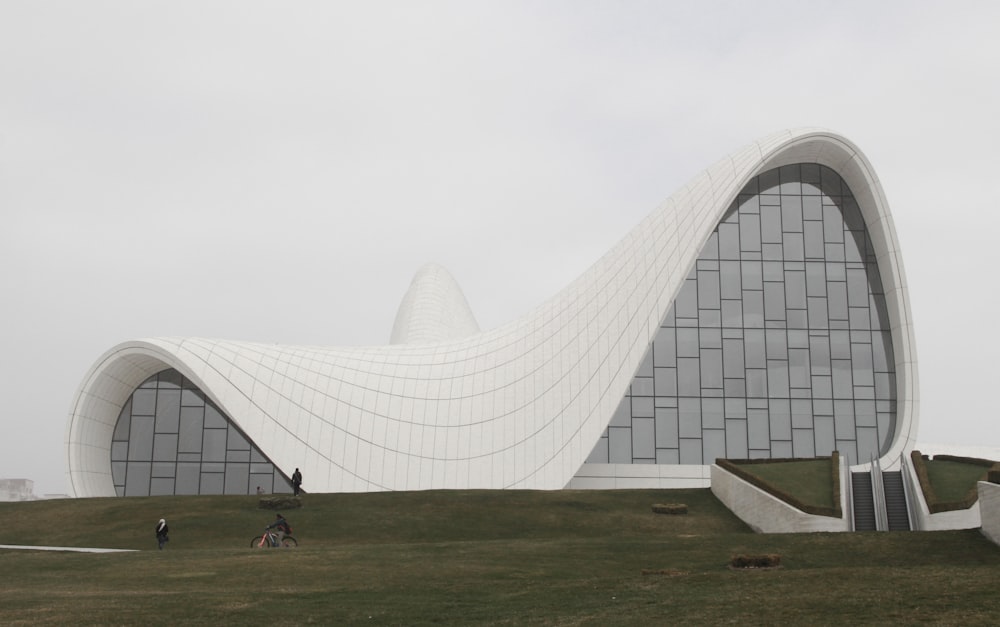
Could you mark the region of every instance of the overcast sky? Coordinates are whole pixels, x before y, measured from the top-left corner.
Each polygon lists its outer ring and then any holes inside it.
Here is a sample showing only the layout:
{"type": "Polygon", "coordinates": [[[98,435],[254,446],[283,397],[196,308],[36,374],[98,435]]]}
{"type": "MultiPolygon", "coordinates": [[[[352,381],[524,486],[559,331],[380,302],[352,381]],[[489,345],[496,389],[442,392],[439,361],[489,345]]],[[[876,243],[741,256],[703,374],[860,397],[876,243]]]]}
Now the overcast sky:
{"type": "Polygon", "coordinates": [[[472,2],[105,2],[0,0],[0,477],[34,479],[36,493],[65,493],[65,432],[70,403],[85,372],[110,347],[128,339],[172,335],[319,345],[386,344],[400,300],[418,266],[431,260],[447,267],[462,287],[482,328],[492,328],[532,310],[584,271],[661,202],[715,160],[774,130],[819,125],[843,134],[864,150],[879,174],[894,216],[910,287],[920,372],[920,441],[1000,446],[996,404],[998,331],[1000,84],[1000,2],[628,2],[472,2]]]}

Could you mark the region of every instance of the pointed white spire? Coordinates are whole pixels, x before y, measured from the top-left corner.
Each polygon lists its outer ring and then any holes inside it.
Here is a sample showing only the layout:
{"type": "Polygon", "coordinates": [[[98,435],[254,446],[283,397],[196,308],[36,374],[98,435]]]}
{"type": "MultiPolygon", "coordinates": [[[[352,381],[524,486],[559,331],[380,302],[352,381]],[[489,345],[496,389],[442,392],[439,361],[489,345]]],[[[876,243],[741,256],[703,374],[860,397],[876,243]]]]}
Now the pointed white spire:
{"type": "Polygon", "coordinates": [[[459,285],[448,271],[438,264],[428,263],[421,267],[415,275],[407,292],[404,296],[396,316],[390,340],[390,344],[412,344],[435,343],[469,336],[479,332],[479,326],[459,285]]]}

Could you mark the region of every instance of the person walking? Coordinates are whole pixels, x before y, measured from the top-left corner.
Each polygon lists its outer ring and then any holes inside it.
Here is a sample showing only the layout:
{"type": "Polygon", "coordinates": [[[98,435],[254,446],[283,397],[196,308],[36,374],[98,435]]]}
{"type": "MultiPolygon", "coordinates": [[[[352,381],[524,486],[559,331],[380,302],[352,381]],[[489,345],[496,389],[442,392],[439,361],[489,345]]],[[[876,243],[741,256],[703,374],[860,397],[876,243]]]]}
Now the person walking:
{"type": "Polygon", "coordinates": [[[300,493],[300,487],[302,483],[302,475],[298,467],[292,475],[292,483],[294,492],[294,496],[298,496],[300,493]]]}
{"type": "Polygon", "coordinates": [[[165,519],[161,518],[158,522],[155,528],[155,531],[159,549],[161,551],[164,547],[165,543],[169,541],[168,533],[169,529],[165,519]]]}

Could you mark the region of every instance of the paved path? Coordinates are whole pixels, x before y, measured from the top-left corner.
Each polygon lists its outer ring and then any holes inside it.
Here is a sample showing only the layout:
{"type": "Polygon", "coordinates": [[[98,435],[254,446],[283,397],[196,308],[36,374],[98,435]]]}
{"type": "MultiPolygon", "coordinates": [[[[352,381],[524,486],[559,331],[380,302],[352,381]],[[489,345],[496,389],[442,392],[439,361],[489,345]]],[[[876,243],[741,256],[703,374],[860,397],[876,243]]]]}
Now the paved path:
{"type": "Polygon", "coordinates": [[[25,545],[4,545],[0,544],[0,549],[29,550],[54,551],[75,552],[98,553],[131,552],[136,550],[124,549],[98,548],[70,547],[33,546],[25,545]]]}

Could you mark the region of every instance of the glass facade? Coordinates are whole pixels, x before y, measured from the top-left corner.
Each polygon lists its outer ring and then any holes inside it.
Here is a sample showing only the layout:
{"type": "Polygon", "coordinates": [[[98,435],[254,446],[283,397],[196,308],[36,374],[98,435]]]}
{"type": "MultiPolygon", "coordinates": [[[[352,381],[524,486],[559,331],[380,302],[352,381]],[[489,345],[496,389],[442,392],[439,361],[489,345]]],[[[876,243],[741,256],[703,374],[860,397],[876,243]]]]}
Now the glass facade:
{"type": "Polygon", "coordinates": [[[111,450],[111,469],[116,492],[120,496],[137,496],[183,494],[254,494],[259,486],[265,493],[292,493],[289,481],[201,391],[176,370],[168,369],[151,376],[136,389],[121,410],[113,435],[111,450]]]}
{"type": "Polygon", "coordinates": [[[796,164],[762,173],[742,190],[709,239],[650,346],[607,430],[589,457],[590,463],[711,464],[715,459],[811,457],[838,451],[853,463],[864,462],[888,449],[895,426],[897,405],[894,360],[886,304],[875,256],[861,212],[845,182],[832,169],[815,164],[796,164]]]}

